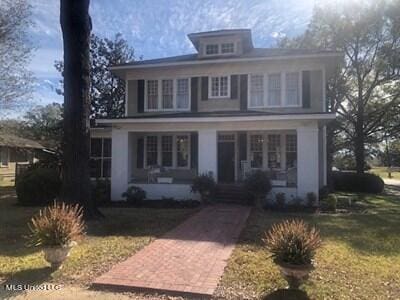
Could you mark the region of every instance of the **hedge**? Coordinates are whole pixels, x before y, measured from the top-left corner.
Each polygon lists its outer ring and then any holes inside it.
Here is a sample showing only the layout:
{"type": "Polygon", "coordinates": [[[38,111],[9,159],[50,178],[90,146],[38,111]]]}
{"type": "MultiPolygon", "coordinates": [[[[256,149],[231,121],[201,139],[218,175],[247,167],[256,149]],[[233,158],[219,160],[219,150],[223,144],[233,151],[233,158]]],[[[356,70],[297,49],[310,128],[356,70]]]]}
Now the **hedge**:
{"type": "Polygon", "coordinates": [[[363,174],[359,174],[351,172],[342,172],[336,171],[332,173],[332,178],[333,186],[336,191],[356,192],[365,193],[373,193],[375,194],[383,192],[384,188],[384,181],[378,176],[374,174],[365,173],[363,174]]]}

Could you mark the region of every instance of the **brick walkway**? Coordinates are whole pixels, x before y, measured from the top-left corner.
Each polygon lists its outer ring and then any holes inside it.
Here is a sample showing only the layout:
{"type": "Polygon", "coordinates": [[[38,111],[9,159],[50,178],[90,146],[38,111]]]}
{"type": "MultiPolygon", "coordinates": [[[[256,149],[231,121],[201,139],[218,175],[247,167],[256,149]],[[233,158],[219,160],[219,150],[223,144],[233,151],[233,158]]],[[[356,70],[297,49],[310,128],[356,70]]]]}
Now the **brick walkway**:
{"type": "Polygon", "coordinates": [[[207,207],[181,224],[161,238],[156,240],[146,247],[125,261],[116,265],[108,272],[95,280],[92,287],[99,288],[109,288],[129,291],[129,290],[157,292],[165,292],[173,294],[184,294],[207,297],[211,296],[217,286],[239,234],[244,226],[250,211],[248,207],[229,205],[217,205],[207,207]]]}

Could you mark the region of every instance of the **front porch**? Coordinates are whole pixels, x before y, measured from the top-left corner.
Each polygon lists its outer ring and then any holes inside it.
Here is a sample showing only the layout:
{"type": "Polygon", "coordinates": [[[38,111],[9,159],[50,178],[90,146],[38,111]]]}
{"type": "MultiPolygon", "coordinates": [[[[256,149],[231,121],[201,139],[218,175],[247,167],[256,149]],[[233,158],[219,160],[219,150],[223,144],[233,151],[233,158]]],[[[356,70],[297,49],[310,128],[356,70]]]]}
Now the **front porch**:
{"type": "Polygon", "coordinates": [[[293,197],[302,196],[309,192],[317,193],[320,186],[320,172],[319,167],[324,165],[318,162],[322,159],[319,138],[320,130],[316,128],[297,129],[239,130],[214,130],[178,131],[144,131],[136,132],[122,131],[113,129],[112,140],[112,199],[118,200],[129,185],[139,186],[145,190],[149,199],[158,199],[164,197],[172,197],[176,199],[197,199],[199,195],[193,195],[190,191],[190,186],[193,179],[199,174],[211,172],[217,183],[240,184],[249,172],[256,170],[263,170],[269,173],[273,187],[273,192],[282,191],[293,197]],[[123,178],[126,178],[125,185],[123,178]]]}

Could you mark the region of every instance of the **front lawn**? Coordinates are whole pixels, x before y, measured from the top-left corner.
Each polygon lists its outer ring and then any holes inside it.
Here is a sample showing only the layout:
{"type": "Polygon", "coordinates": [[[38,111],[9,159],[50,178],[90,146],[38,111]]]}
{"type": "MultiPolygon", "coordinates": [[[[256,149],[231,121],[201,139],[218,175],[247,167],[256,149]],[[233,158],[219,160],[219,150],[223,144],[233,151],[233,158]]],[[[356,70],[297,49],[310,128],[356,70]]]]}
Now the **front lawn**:
{"type": "Polygon", "coordinates": [[[139,208],[101,208],[106,217],[105,220],[88,222],[87,238],[77,246],[72,249],[71,254],[65,263],[62,269],[52,273],[41,252],[35,248],[27,248],[23,236],[28,233],[27,223],[34,213],[38,212],[39,208],[17,206],[14,192],[12,188],[0,188],[0,283],[29,283],[52,282],[62,284],[75,284],[86,286],[96,277],[106,271],[114,264],[125,259],[149,243],[155,238],[176,226],[197,210],[195,209],[161,209],[139,208]]]}
{"type": "Polygon", "coordinates": [[[400,299],[400,198],[388,195],[368,196],[360,197],[360,205],[363,209],[359,213],[330,215],[284,214],[268,212],[253,212],[234,252],[224,275],[218,293],[221,297],[234,299],[247,298],[279,299],[281,291],[275,291],[286,287],[286,283],[281,277],[278,269],[273,263],[260,242],[264,232],[275,222],[291,217],[303,218],[308,222],[316,225],[320,230],[324,242],[323,246],[316,256],[317,268],[312,274],[309,281],[303,288],[307,294],[291,294],[293,299],[301,299],[309,297],[313,299],[400,299]]]}
{"type": "MultiPolygon", "coordinates": [[[[375,167],[370,170],[369,171],[369,172],[377,175],[383,178],[389,178],[388,176],[387,167],[375,167]]],[[[400,172],[392,172],[392,179],[400,180],[400,172]]]]}

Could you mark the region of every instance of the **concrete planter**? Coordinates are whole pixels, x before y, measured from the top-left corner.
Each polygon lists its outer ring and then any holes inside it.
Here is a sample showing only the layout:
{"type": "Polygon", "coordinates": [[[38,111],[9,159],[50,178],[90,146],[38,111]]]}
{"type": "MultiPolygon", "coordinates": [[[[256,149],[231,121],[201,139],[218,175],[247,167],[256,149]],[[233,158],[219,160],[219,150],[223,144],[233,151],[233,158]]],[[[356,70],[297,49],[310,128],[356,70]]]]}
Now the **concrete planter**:
{"type": "Polygon", "coordinates": [[[280,262],[276,260],[273,261],[279,266],[282,275],[288,283],[289,285],[289,289],[298,289],[302,283],[308,279],[309,275],[309,274],[314,268],[312,264],[304,265],[294,265],[283,262],[280,262]]]}
{"type": "Polygon", "coordinates": [[[59,269],[64,261],[69,255],[70,250],[73,246],[55,246],[53,247],[46,247],[43,249],[44,255],[45,260],[50,263],[52,268],[55,269],[59,269]]]}

